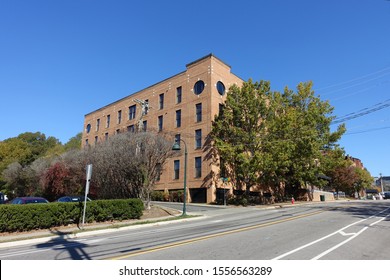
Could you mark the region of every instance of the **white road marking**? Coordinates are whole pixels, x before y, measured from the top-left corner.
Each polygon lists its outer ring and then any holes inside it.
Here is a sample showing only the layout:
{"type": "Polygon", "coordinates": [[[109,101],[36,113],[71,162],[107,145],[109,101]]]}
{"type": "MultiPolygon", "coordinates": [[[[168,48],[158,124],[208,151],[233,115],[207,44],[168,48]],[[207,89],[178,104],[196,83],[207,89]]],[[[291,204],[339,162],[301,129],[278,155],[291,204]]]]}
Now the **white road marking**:
{"type": "Polygon", "coordinates": [[[311,259],[313,260],[317,260],[333,251],[338,248],[347,243],[358,236],[367,229],[369,228],[367,227],[365,227],[357,233],[352,236],[344,241],[327,250],[313,258],[311,259]]]}
{"type": "Polygon", "coordinates": [[[379,220],[370,224],[370,225],[363,228],[363,229],[356,233],[345,233],[344,230],[350,227],[368,220],[374,218],[378,218],[378,215],[390,209],[390,208],[386,208],[386,209],[368,218],[362,219],[358,221],[344,227],[332,233],[321,238],[290,251],[277,257],[272,259],[273,260],[278,260],[297,252],[303,249],[311,246],[317,243],[337,234],[342,234],[340,235],[347,236],[352,235],[351,237],[336,245],[313,258],[313,260],[317,260],[322,257],[343,245],[347,243],[362,233],[367,229],[372,226],[382,221],[387,218],[390,214],[379,220]]]}
{"type": "Polygon", "coordinates": [[[356,235],[355,234],[357,233],[345,233],[345,232],[341,230],[339,233],[344,236],[356,235]]]}

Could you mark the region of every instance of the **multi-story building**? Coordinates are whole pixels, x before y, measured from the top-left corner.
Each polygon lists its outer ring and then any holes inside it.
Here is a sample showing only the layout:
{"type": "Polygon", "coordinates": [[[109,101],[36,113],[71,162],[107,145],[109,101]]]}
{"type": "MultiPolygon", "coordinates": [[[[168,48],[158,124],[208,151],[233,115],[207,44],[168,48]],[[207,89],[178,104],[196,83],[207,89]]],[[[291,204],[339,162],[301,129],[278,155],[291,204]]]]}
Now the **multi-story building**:
{"type": "Polygon", "coordinates": [[[383,188],[383,191],[390,191],[390,176],[380,176],[378,179],[377,177],[374,184],[382,190],[383,188]]]}
{"type": "MultiPolygon", "coordinates": [[[[173,134],[176,140],[181,139],[185,141],[188,151],[187,185],[188,191],[187,196],[191,202],[214,202],[217,188],[221,182],[212,179],[219,173],[218,168],[207,155],[204,147],[206,138],[211,130],[213,121],[226,97],[226,90],[234,84],[240,86],[244,81],[231,72],[231,67],[212,54],[206,56],[186,65],[186,70],[173,76],[85,115],[83,137],[83,145],[92,145],[105,140],[112,135],[127,131],[135,131],[140,119],[142,108],[139,101],[148,103],[149,109],[143,113],[142,126],[144,130],[163,131],[173,134]]],[[[183,189],[184,155],[169,159],[165,165],[159,180],[156,184],[156,190],[170,191],[183,189]]]]}

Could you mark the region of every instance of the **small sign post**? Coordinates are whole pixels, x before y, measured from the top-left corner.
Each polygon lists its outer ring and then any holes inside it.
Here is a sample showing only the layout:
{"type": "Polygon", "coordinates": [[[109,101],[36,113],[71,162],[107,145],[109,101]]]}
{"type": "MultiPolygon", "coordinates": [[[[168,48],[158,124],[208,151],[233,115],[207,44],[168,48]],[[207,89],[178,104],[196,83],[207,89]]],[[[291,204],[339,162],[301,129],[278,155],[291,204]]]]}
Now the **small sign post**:
{"type": "Polygon", "coordinates": [[[83,217],[82,222],[82,228],[84,228],[85,219],[86,211],[87,198],[89,191],[90,182],[92,174],[92,164],[88,164],[90,165],[87,165],[86,184],[85,194],[84,203],[83,217]]]}

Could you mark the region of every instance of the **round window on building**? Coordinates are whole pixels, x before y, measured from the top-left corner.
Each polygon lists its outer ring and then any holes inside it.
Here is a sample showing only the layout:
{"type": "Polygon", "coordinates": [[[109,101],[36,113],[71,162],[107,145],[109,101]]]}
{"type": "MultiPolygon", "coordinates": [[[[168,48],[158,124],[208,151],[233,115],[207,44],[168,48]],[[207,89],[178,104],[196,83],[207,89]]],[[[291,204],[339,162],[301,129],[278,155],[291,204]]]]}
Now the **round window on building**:
{"type": "Polygon", "coordinates": [[[88,124],[86,127],[86,132],[89,133],[90,133],[91,128],[91,124],[88,124]]]}
{"type": "Polygon", "coordinates": [[[194,93],[198,95],[202,93],[204,89],[205,85],[205,83],[201,80],[200,80],[196,82],[194,86],[194,93]]]}
{"type": "Polygon", "coordinates": [[[220,81],[218,81],[216,86],[217,88],[217,90],[220,95],[224,95],[225,93],[225,85],[220,81]]]}

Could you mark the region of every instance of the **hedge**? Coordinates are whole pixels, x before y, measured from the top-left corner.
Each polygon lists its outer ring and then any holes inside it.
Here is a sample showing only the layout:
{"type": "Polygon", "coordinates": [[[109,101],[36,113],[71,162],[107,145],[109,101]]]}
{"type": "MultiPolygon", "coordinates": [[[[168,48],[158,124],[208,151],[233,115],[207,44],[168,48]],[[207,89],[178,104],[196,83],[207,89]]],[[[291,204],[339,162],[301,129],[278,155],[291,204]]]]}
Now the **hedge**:
{"type": "MultiPolygon", "coordinates": [[[[7,232],[28,231],[38,229],[46,229],[58,226],[63,226],[71,224],[81,224],[84,206],[84,202],[66,203],[55,202],[56,203],[17,205],[0,205],[0,232],[7,232]]],[[[142,216],[144,208],[143,202],[139,199],[122,199],[120,200],[96,200],[87,202],[85,222],[87,223],[119,220],[138,219],[142,216]]]]}

